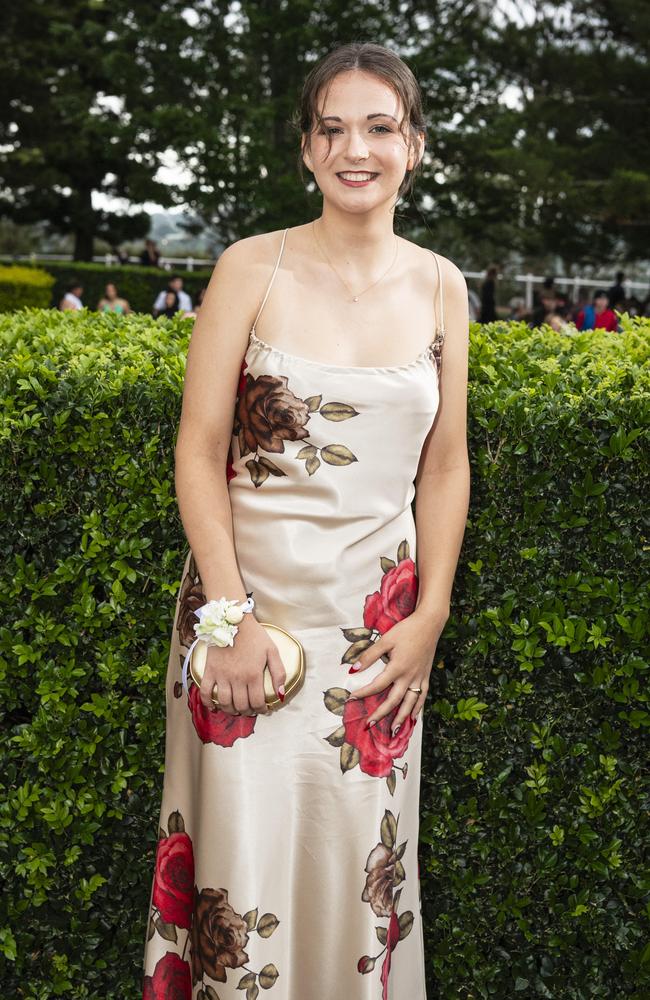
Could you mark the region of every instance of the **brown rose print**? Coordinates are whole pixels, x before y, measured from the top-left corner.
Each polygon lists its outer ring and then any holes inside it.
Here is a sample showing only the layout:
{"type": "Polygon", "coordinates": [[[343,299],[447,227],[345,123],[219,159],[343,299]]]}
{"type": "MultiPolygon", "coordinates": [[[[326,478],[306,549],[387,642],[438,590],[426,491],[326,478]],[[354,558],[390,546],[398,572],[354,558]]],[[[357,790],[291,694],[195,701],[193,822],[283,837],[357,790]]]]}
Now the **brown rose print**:
{"type": "Polygon", "coordinates": [[[407,840],[396,846],[398,819],[389,810],[385,810],[380,829],[381,842],[374,847],[368,857],[365,868],[367,876],[361,898],[364,902],[368,902],[376,916],[389,918],[388,926],[376,925],[376,931],[379,942],[385,946],[377,956],[364,955],[358,960],[357,971],[368,975],[374,968],[377,961],[385,951],[380,978],[382,986],[381,1000],[388,1000],[388,983],[393,953],[398,942],[410,933],[414,920],[412,911],[408,910],[398,915],[397,910],[402,890],[394,888],[405,880],[405,870],[401,861],[407,845],[407,840]]]}
{"type": "Polygon", "coordinates": [[[228,891],[223,888],[205,888],[200,891],[194,882],[194,865],[192,841],[185,831],[185,825],[181,812],[175,810],[168,819],[168,833],[160,829],[153,889],[148,938],[156,934],[178,945],[178,929],[188,930],[182,953],[168,952],[157,962],[153,975],[144,977],[143,1000],[191,1000],[194,985],[200,981],[206,996],[212,996],[214,992],[204,981],[206,977],[215,982],[226,982],[228,969],[244,968],[245,972],[235,985],[237,989],[245,989],[247,998],[257,997],[260,988],[269,990],[280,976],[275,965],[268,962],[259,972],[246,968],[249,958],[246,948],[253,931],[263,938],[269,938],[279,924],[277,917],[269,912],[258,918],[257,908],[240,915],[228,901],[228,891]],[[190,961],[184,957],[189,945],[190,961]]]}
{"type": "MultiPolygon", "coordinates": [[[[255,487],[260,487],[269,475],[282,476],[287,475],[278,465],[260,452],[284,453],[286,441],[309,441],[307,424],[312,414],[317,413],[329,421],[342,421],[358,415],[358,411],[350,404],[334,401],[322,404],[322,394],[300,399],[288,387],[288,378],[284,376],[262,375],[253,377],[242,369],[233,430],[238,440],[240,456],[252,453],[253,457],[245,463],[255,487]]],[[[318,469],[322,461],[335,466],[344,466],[356,461],[356,456],[343,444],[334,443],[319,448],[308,442],[294,457],[305,462],[305,468],[310,476],[318,469]]],[[[230,458],[227,472],[228,481],[236,474],[230,458]]]]}
{"type": "MultiPolygon", "coordinates": [[[[404,779],[407,774],[407,762],[399,769],[393,762],[406,753],[411,735],[416,724],[409,714],[394,737],[390,731],[398,710],[398,706],[368,730],[364,729],[366,720],[389,695],[390,686],[382,692],[350,701],[351,692],[345,688],[333,687],[324,692],[325,705],[331,712],[342,717],[342,724],[325,738],[332,746],[341,748],[341,769],[343,773],[358,765],[363,772],[378,777],[386,777],[391,796],[396,788],[396,770],[402,770],[404,779]]],[[[343,635],[350,643],[341,660],[343,664],[354,662],[362,652],[395,624],[414,611],[418,584],[414,562],[410,559],[408,540],[403,539],[397,548],[397,562],[385,556],[379,558],[383,574],[379,590],[366,596],[364,607],[364,623],[362,627],[342,628],[343,635]]]]}
{"type": "Polygon", "coordinates": [[[194,612],[206,602],[202,583],[193,553],[191,553],[187,572],[181,583],[178,611],[176,625],[178,632],[180,645],[188,649],[195,637],[193,626],[199,620],[194,612]]]}
{"type": "Polygon", "coordinates": [[[442,363],[442,352],[444,340],[444,331],[438,330],[434,339],[429,346],[429,352],[434,361],[436,368],[438,381],[440,378],[442,363]]]}
{"type": "Polygon", "coordinates": [[[195,886],[195,898],[191,937],[192,969],[192,983],[202,982],[205,989],[204,980],[206,976],[216,982],[227,982],[227,969],[245,968],[246,972],[235,984],[237,989],[246,989],[246,996],[252,998],[258,996],[259,988],[268,989],[275,985],[279,975],[277,968],[273,963],[268,963],[257,973],[246,966],[249,959],[246,949],[251,932],[255,932],[262,938],[269,938],[279,924],[277,917],[269,912],[258,918],[257,908],[241,915],[235,911],[228,900],[228,892],[224,888],[199,890],[195,886]]]}
{"type": "MultiPolygon", "coordinates": [[[[250,736],[255,728],[257,716],[233,716],[219,709],[214,711],[205,707],[200,698],[199,688],[192,681],[189,685],[188,704],[196,732],[203,743],[211,743],[225,748],[232,747],[236,740],[250,736]]],[[[194,556],[191,553],[187,572],[181,583],[178,611],[176,625],[178,632],[180,646],[187,650],[195,637],[193,626],[197,619],[195,610],[207,602],[194,556]]],[[[176,698],[182,697],[183,691],[181,682],[177,681],[174,687],[174,694],[176,698]]],[[[181,670],[185,654],[181,654],[179,661],[181,670]]]]}

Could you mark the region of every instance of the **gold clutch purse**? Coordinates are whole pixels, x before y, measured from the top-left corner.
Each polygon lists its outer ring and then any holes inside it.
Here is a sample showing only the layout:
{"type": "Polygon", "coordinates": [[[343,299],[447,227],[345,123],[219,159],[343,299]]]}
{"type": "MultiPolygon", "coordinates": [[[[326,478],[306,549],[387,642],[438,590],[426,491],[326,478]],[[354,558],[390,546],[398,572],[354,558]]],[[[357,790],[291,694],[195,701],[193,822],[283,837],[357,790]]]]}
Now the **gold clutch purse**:
{"type": "MultiPolygon", "coordinates": [[[[279,698],[274,689],[271,674],[266,666],[263,676],[265,699],[267,706],[271,709],[276,709],[286,704],[302,685],[305,674],[304,650],[302,644],[287,631],[278,626],[261,622],[278,649],[286,673],[284,702],[279,698]]],[[[207,659],[208,644],[200,639],[193,648],[189,662],[189,671],[197,687],[201,685],[207,659]]],[[[220,706],[214,690],[212,698],[215,705],[220,706]]]]}

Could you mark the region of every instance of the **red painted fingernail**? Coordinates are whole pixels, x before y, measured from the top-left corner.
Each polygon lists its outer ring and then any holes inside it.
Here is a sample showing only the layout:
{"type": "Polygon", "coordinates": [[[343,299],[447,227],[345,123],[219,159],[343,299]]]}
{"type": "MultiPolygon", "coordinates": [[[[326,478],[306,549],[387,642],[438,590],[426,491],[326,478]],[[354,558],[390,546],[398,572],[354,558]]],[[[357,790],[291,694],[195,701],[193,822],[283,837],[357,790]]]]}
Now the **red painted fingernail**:
{"type": "Polygon", "coordinates": [[[399,731],[401,727],[401,724],[398,724],[392,731],[392,735],[395,736],[399,731]]]}
{"type": "Polygon", "coordinates": [[[285,689],[284,685],[279,685],[277,691],[278,695],[281,701],[284,702],[285,698],[285,689]]]}
{"type": "Polygon", "coordinates": [[[361,665],[359,661],[358,661],[352,665],[349,669],[349,673],[354,673],[358,671],[360,669],[361,665]]]}
{"type": "Polygon", "coordinates": [[[368,722],[367,722],[365,726],[365,728],[366,730],[374,726],[377,720],[372,720],[368,722]]]}

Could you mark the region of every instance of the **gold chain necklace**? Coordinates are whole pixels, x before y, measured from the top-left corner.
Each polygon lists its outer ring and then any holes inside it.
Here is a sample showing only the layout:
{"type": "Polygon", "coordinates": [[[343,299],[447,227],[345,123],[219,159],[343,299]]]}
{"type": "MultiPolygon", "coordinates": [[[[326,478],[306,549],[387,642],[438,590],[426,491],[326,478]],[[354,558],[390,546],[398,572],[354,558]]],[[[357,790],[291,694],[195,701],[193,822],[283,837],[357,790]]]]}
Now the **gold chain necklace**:
{"type": "Polygon", "coordinates": [[[360,296],[380,282],[393,267],[397,258],[398,250],[398,242],[396,234],[395,236],[395,253],[392,262],[388,268],[376,281],[359,293],[353,295],[349,287],[333,265],[320,243],[316,235],[315,224],[316,220],[312,220],[312,228],[315,241],[328,264],[345,287],[348,292],[352,297],[350,301],[357,302],[360,296]]]}

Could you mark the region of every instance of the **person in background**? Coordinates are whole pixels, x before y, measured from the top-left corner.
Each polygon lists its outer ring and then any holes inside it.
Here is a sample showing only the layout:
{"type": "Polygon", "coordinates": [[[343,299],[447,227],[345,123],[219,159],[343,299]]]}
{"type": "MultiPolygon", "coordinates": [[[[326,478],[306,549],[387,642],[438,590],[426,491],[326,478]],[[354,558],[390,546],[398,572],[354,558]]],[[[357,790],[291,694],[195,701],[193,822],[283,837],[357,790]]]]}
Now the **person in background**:
{"type": "Polygon", "coordinates": [[[161,309],[157,312],[156,319],[164,316],[171,319],[178,314],[184,315],[183,311],[180,307],[178,294],[169,288],[167,291],[162,293],[164,296],[164,301],[161,309]]]}
{"type": "Polygon", "coordinates": [[[123,265],[128,264],[129,256],[127,251],[123,250],[119,247],[113,246],[112,251],[113,255],[117,258],[118,263],[123,266],[123,265]]]}
{"type": "Polygon", "coordinates": [[[571,304],[568,293],[565,291],[556,291],[556,311],[559,316],[566,320],[570,319],[571,311],[571,304]]]}
{"type": "Polygon", "coordinates": [[[573,330],[573,324],[563,315],[556,311],[553,313],[549,313],[544,322],[553,328],[557,332],[561,333],[573,330]]]}
{"type": "Polygon", "coordinates": [[[472,322],[478,321],[481,309],[481,302],[479,294],[472,288],[468,286],[468,306],[469,320],[472,322]]]}
{"type": "Polygon", "coordinates": [[[618,331],[618,319],[613,310],[609,308],[609,300],[608,293],[603,289],[598,289],[594,292],[592,304],[586,306],[578,312],[576,319],[576,326],[578,330],[586,330],[600,328],[613,332],[618,331]]]}
{"type": "Polygon", "coordinates": [[[68,286],[67,290],[59,304],[59,310],[79,310],[84,308],[81,298],[83,291],[83,286],[81,283],[72,281],[68,286]]]}
{"type": "Polygon", "coordinates": [[[148,239],[145,242],[145,248],[140,257],[140,262],[142,266],[159,267],[160,265],[160,254],[157,248],[155,241],[148,239]]]}
{"type": "Polygon", "coordinates": [[[496,266],[492,265],[487,268],[485,279],[481,287],[481,309],[478,322],[485,323],[496,321],[496,305],[495,288],[498,271],[496,266]]]}
{"type": "Polygon", "coordinates": [[[509,320],[514,321],[526,321],[528,317],[529,312],[526,306],[525,298],[521,296],[514,296],[508,303],[510,311],[509,320]]]}
{"type": "Polygon", "coordinates": [[[619,311],[623,308],[626,298],[626,293],[622,282],[626,279],[623,271],[618,271],[616,275],[615,285],[611,286],[607,293],[609,301],[609,306],[611,310],[619,309],[619,311]]]}
{"type": "Polygon", "coordinates": [[[548,315],[556,313],[557,305],[557,299],[555,291],[544,289],[540,293],[539,300],[539,304],[534,308],[531,319],[531,326],[534,328],[541,326],[544,322],[548,322],[548,315]]]}
{"type": "Polygon", "coordinates": [[[543,297],[549,298],[557,295],[557,290],[554,283],[555,281],[555,276],[548,276],[544,278],[540,291],[533,289],[533,310],[540,309],[542,301],[543,297]]]}
{"type": "Polygon", "coordinates": [[[110,282],[105,285],[105,291],[104,295],[100,300],[97,306],[97,311],[106,312],[113,312],[123,314],[127,314],[132,311],[127,300],[118,296],[117,286],[114,283],[110,282]]]}
{"type": "Polygon", "coordinates": [[[181,276],[175,274],[170,277],[166,290],[161,291],[158,295],[153,306],[153,314],[155,318],[162,312],[165,307],[166,296],[169,291],[175,292],[178,297],[180,311],[186,313],[192,311],[192,303],[189,295],[183,289],[183,280],[181,276]]]}
{"type": "Polygon", "coordinates": [[[206,285],[200,289],[197,298],[194,308],[184,313],[185,318],[195,318],[198,314],[199,309],[202,304],[204,296],[207,290],[206,285]]]}

